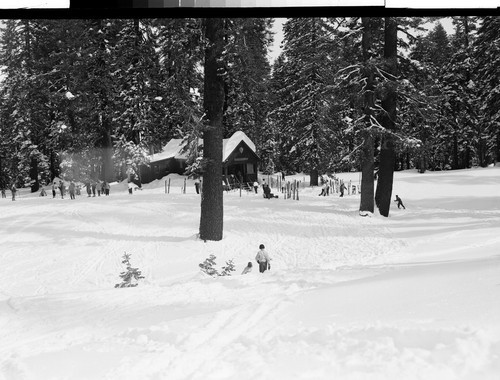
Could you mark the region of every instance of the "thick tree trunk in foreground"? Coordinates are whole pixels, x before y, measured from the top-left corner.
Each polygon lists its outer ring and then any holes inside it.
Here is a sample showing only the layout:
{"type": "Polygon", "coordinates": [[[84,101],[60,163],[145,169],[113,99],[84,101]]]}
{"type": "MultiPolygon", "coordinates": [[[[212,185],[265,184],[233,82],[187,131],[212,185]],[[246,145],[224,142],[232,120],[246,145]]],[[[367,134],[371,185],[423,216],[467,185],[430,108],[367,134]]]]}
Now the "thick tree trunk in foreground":
{"type": "Polygon", "coordinates": [[[382,107],[385,112],[381,121],[382,126],[390,133],[385,133],[382,138],[379,173],[375,201],[381,215],[388,217],[390,208],[392,194],[394,171],[395,161],[394,138],[391,132],[395,130],[397,93],[395,80],[397,75],[397,23],[395,17],[387,17],[385,20],[385,42],[384,51],[385,71],[392,77],[386,85],[386,95],[382,102],[382,107]]]}
{"type": "Polygon", "coordinates": [[[372,111],[374,104],[374,73],[370,62],[373,36],[373,32],[376,26],[375,18],[363,17],[362,20],[363,30],[362,43],[364,67],[364,77],[365,81],[364,96],[365,129],[363,132],[363,142],[361,162],[362,180],[361,178],[360,214],[363,215],[368,212],[374,213],[374,146],[373,135],[371,129],[371,123],[372,111]]]}
{"type": "Polygon", "coordinates": [[[203,155],[205,163],[203,178],[203,189],[201,202],[200,239],[217,241],[223,238],[223,199],[222,176],[222,124],[224,100],[224,81],[221,74],[224,70],[221,60],[223,55],[224,43],[223,35],[224,29],[223,19],[217,18],[207,18],[206,23],[205,35],[208,45],[205,51],[204,80],[204,106],[209,126],[204,130],[203,139],[203,155]]]}

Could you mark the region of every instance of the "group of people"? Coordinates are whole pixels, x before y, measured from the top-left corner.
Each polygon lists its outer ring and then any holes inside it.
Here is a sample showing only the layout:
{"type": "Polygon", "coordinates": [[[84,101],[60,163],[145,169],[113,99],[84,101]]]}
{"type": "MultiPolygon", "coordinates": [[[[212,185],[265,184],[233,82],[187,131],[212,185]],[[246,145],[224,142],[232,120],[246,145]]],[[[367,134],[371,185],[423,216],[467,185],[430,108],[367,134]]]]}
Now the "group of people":
{"type": "MultiPolygon", "coordinates": [[[[266,250],[264,244],[260,244],[259,249],[255,258],[255,259],[259,266],[259,273],[263,273],[267,270],[271,269],[270,261],[272,260],[266,250]]],[[[250,272],[251,272],[252,268],[253,267],[252,262],[248,262],[247,266],[243,270],[242,274],[246,274],[250,272]]]]}
{"type": "MultiPolygon", "coordinates": [[[[76,195],[81,195],[81,187],[78,183],[77,185],[72,179],[67,187],[62,180],[55,180],[51,186],[52,194],[53,198],[56,198],[58,192],[63,200],[65,195],[65,194],[69,192],[70,199],[76,199],[76,195]]],[[[109,183],[105,181],[86,181],[85,186],[88,197],[104,194],[109,196],[110,187],[109,183]]],[[[42,188],[39,196],[47,196],[46,191],[42,188]]]]}

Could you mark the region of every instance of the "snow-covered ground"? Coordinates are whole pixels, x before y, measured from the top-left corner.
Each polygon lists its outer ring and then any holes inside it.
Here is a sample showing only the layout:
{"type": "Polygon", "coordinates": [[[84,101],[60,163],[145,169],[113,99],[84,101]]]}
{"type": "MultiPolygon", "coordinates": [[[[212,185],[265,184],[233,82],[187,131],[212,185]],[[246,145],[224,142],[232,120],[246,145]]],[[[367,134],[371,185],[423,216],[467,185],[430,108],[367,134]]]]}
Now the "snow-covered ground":
{"type": "MultiPolygon", "coordinates": [[[[264,199],[260,194],[232,192],[224,194],[224,239],[219,242],[198,241],[200,199],[189,180],[186,194],[181,194],[182,177],[172,177],[170,193],[165,195],[165,181],[157,181],[128,196],[125,184],[113,185],[110,197],[79,197],[75,200],[33,196],[23,189],[18,200],[0,199],[0,379],[201,379],[440,379],[500,379],[500,167],[420,174],[414,171],[396,172],[394,192],[404,200],[406,211],[392,205],[390,217],[358,217],[359,195],[318,197],[319,188],[301,188],[300,200],[264,199]],[[131,254],[132,265],[140,269],[145,277],[135,288],[114,288],[123,269],[121,262],[124,252],[131,254]],[[232,258],[237,270],[232,276],[212,278],[203,274],[197,265],[213,253],[219,268],[232,258]],[[256,270],[246,275],[240,274],[248,261],[253,261],[261,242],[273,258],[271,270],[262,274],[256,270]]],[[[339,174],[342,179],[359,181],[359,173],[339,174]]]]}

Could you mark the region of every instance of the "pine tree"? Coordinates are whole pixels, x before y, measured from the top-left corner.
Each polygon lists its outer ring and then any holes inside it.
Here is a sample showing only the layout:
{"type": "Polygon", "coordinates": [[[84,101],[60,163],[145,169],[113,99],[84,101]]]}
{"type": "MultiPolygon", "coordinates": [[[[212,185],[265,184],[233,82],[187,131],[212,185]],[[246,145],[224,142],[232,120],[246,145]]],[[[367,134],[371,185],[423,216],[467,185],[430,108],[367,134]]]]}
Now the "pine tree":
{"type": "Polygon", "coordinates": [[[126,267],[126,271],[120,273],[120,277],[122,280],[122,282],[118,284],[115,284],[115,288],[134,287],[138,286],[138,281],[145,278],[141,273],[141,271],[136,268],[132,267],[130,261],[131,254],[124,253],[122,262],[126,267]]]}
{"type": "Polygon", "coordinates": [[[275,68],[275,72],[284,80],[283,85],[276,94],[282,100],[272,112],[272,116],[282,137],[280,149],[287,155],[292,170],[309,172],[311,177],[311,185],[317,185],[319,172],[327,171],[331,155],[335,148],[335,129],[339,126],[331,122],[331,109],[333,100],[333,73],[335,57],[331,52],[333,47],[331,20],[320,18],[289,18],[284,25],[284,59],[275,68]]]}
{"type": "Polygon", "coordinates": [[[199,264],[199,266],[201,269],[201,271],[213,277],[219,276],[219,274],[215,267],[216,265],[216,261],[215,263],[216,256],[212,254],[209,257],[204,260],[204,262],[199,264]]]}
{"type": "Polygon", "coordinates": [[[222,271],[220,274],[220,276],[231,276],[231,272],[234,272],[235,270],[235,266],[232,259],[228,260],[230,261],[226,261],[226,264],[223,268],[222,266],[222,271]]]}
{"type": "Polygon", "coordinates": [[[477,39],[474,43],[474,56],[476,63],[474,70],[477,74],[477,88],[480,90],[478,95],[480,100],[478,111],[479,124],[485,127],[480,131],[481,135],[481,141],[485,142],[486,148],[484,154],[484,164],[500,161],[500,86],[498,78],[498,69],[500,66],[500,36],[498,32],[500,27],[500,17],[489,16],[484,18],[478,30],[477,39]]]}

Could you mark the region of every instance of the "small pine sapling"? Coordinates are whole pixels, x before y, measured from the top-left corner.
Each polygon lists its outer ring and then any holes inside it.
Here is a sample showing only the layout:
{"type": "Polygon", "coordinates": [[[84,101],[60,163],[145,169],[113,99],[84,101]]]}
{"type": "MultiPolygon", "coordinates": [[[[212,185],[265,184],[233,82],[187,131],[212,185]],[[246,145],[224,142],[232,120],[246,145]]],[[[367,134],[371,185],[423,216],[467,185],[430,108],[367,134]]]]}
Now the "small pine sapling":
{"type": "Polygon", "coordinates": [[[204,262],[199,264],[199,266],[201,269],[201,271],[209,275],[214,277],[219,275],[219,274],[215,268],[214,268],[216,264],[215,261],[216,257],[212,253],[204,262]]]}
{"type": "Polygon", "coordinates": [[[231,274],[231,272],[235,271],[235,267],[232,259],[228,261],[226,261],[226,266],[222,267],[222,271],[220,275],[221,276],[230,276],[231,274]]]}
{"type": "Polygon", "coordinates": [[[123,256],[122,264],[125,264],[126,270],[119,275],[122,280],[121,284],[115,284],[115,288],[134,287],[138,285],[138,279],[144,279],[144,276],[141,275],[141,271],[138,270],[138,268],[132,268],[130,261],[131,254],[127,254],[126,251],[123,256]]]}

